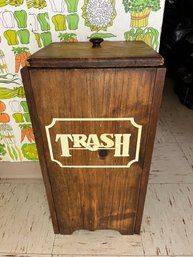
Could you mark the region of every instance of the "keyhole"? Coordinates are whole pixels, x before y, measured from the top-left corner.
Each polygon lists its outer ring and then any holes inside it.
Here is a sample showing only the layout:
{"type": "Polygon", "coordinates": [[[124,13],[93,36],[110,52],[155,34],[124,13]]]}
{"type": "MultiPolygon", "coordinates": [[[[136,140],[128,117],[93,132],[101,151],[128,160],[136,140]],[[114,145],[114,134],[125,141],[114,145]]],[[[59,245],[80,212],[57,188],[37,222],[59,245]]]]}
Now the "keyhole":
{"type": "Polygon", "coordinates": [[[107,156],[109,151],[106,149],[100,149],[98,152],[99,156],[101,159],[105,159],[107,156]]]}

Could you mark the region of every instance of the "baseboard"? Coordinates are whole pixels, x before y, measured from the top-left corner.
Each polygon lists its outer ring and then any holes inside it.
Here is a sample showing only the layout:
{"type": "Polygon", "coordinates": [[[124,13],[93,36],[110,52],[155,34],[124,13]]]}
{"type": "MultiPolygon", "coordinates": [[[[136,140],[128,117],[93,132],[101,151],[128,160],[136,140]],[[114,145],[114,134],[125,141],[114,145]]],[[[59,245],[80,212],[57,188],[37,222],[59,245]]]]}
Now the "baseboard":
{"type": "Polygon", "coordinates": [[[4,179],[6,178],[10,179],[19,178],[42,178],[39,162],[38,161],[34,162],[35,161],[31,161],[27,162],[0,162],[0,178],[4,179]]]}

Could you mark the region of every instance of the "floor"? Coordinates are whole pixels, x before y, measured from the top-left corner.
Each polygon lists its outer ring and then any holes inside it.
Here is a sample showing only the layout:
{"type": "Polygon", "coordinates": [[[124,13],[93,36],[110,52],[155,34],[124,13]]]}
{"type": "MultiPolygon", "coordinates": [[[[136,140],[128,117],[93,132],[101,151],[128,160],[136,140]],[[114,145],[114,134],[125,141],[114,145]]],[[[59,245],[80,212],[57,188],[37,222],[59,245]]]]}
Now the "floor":
{"type": "Polygon", "coordinates": [[[82,231],[77,231],[72,235],[68,236],[54,235],[50,218],[43,184],[41,180],[0,180],[0,257],[6,256],[57,257],[61,257],[106,256],[110,257],[127,256],[173,256],[177,257],[182,256],[193,256],[193,110],[190,110],[180,104],[172,89],[170,81],[168,79],[165,89],[158,126],[149,182],[142,227],[141,235],[127,236],[121,236],[117,231],[98,231],[94,232],[82,231]]]}

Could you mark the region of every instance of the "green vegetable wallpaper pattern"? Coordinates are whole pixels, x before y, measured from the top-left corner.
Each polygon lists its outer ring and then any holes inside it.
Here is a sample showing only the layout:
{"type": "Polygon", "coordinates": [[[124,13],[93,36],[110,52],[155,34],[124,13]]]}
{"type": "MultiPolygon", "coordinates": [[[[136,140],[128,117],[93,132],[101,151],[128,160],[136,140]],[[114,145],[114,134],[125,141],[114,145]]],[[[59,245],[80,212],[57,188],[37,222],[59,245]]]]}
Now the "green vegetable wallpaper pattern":
{"type": "Polygon", "coordinates": [[[107,40],[134,41],[140,39],[158,51],[165,0],[0,0],[0,105],[0,161],[17,161],[38,160],[37,151],[32,127],[24,90],[21,79],[20,73],[20,69],[26,65],[28,57],[33,53],[43,47],[48,45],[53,42],[61,41],[75,43],[78,41],[87,41],[91,38],[101,37],[107,40]]]}

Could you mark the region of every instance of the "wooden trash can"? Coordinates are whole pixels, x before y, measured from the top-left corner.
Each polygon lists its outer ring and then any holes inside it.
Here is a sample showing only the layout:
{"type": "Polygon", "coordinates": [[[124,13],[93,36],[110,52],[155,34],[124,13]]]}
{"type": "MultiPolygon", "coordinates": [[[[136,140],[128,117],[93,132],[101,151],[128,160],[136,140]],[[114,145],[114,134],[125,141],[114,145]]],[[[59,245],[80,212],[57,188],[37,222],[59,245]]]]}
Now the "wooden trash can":
{"type": "Polygon", "coordinates": [[[140,233],[140,229],[150,166],[157,121],[165,75],[165,70],[162,57],[143,42],[104,42],[99,46],[100,40],[96,39],[92,46],[91,42],[68,43],[54,43],[30,56],[29,60],[29,66],[22,69],[22,76],[36,141],[53,224],[55,233],[70,234],[79,229],[95,230],[100,229],[112,229],[117,230],[122,234],[140,233]]]}

